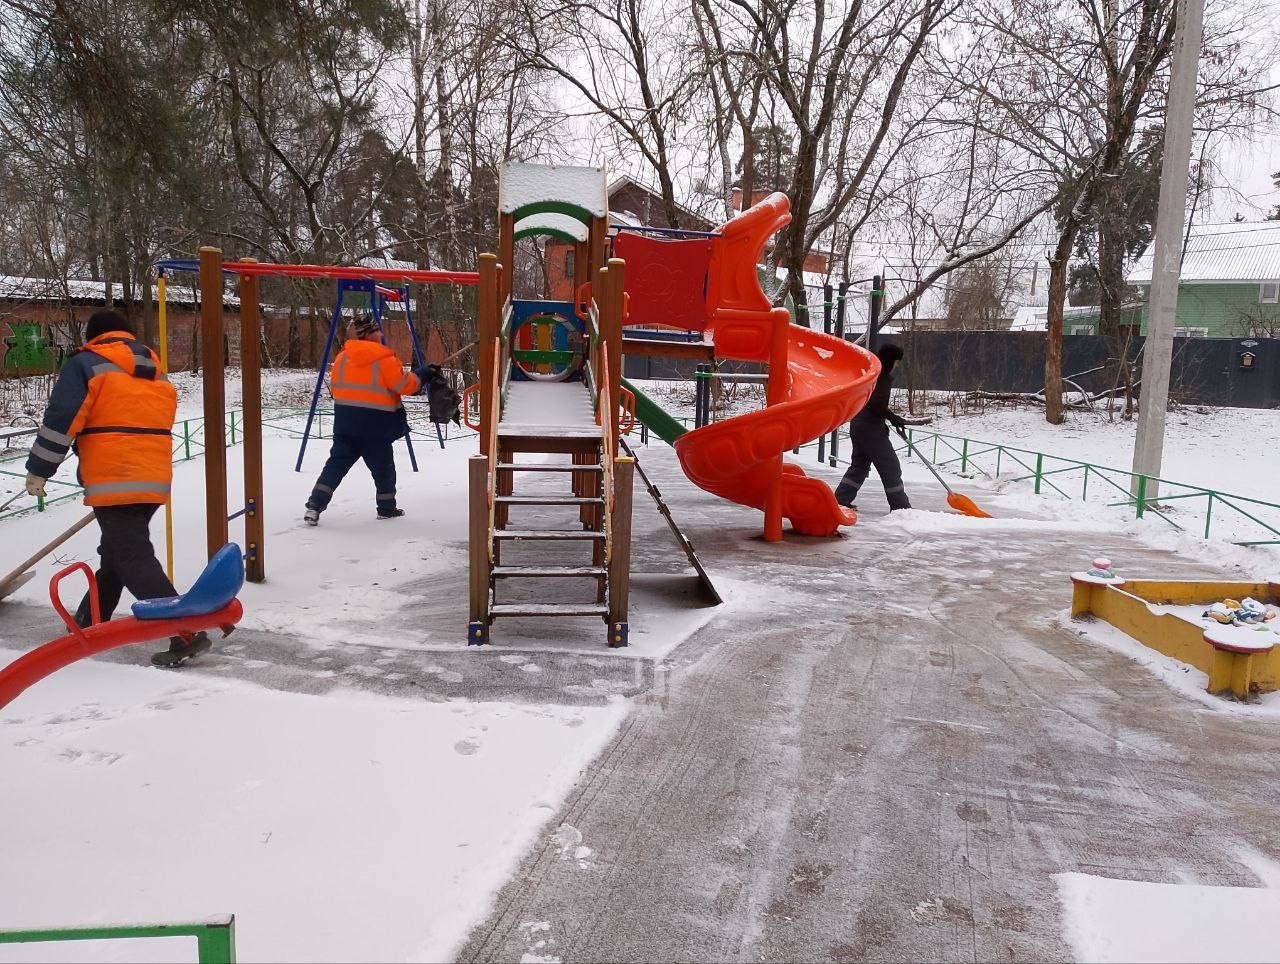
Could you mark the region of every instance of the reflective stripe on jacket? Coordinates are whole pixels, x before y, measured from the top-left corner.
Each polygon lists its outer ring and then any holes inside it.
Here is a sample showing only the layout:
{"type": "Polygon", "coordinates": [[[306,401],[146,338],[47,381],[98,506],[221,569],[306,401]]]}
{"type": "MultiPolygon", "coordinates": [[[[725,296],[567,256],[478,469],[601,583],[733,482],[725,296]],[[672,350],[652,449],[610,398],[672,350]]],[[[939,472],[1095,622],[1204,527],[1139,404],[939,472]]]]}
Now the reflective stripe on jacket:
{"type": "Polygon", "coordinates": [[[74,444],[79,460],[79,479],[84,488],[86,505],[95,506],[166,502],[170,491],[172,475],[171,432],[176,412],[176,390],[158,370],[158,357],[128,332],[110,332],[95,338],[71,357],[59,375],[27,463],[27,471],[44,478],[51,478],[74,444]]]}
{"type": "Polygon", "coordinates": [[[388,412],[394,412],[401,408],[401,397],[418,393],[422,386],[417,376],[410,372],[404,372],[401,363],[391,348],[380,343],[358,339],[349,339],[336,358],[331,370],[330,387],[336,407],[362,408],[388,412]]]}

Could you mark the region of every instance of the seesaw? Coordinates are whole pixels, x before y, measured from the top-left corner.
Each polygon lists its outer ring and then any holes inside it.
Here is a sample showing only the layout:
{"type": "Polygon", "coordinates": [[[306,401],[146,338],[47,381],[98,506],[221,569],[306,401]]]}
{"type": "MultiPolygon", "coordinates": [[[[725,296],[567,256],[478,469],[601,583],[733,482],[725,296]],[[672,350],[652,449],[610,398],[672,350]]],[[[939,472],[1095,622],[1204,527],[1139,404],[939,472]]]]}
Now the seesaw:
{"type": "Polygon", "coordinates": [[[19,658],[0,672],[0,709],[7,705],[33,684],[80,659],[120,647],[177,636],[184,636],[220,627],[225,637],[244,614],[237,596],[246,576],[240,546],[230,542],[215,554],[187,592],[175,597],[137,601],[132,606],[132,616],[102,622],[100,614],[97,585],[93,571],[85,562],[77,562],[54,575],[50,581],[50,602],[69,630],[68,634],[45,644],[19,658]],[[93,624],[80,628],[60,601],[58,585],[66,576],[81,570],[87,578],[93,624]]]}

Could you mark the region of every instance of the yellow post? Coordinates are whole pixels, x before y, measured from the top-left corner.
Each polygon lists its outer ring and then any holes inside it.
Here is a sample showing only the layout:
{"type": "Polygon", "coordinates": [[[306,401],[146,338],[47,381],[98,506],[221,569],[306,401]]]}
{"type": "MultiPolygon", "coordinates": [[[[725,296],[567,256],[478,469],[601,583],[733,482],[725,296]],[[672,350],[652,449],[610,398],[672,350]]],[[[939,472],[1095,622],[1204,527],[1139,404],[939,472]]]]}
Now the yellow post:
{"type": "MultiPolygon", "coordinates": [[[[161,373],[167,375],[168,371],[166,278],[163,273],[159,273],[157,280],[159,357],[161,373]]],[[[165,502],[166,569],[169,580],[173,582],[174,574],[173,524],[172,519],[172,492],[165,502]]]]}

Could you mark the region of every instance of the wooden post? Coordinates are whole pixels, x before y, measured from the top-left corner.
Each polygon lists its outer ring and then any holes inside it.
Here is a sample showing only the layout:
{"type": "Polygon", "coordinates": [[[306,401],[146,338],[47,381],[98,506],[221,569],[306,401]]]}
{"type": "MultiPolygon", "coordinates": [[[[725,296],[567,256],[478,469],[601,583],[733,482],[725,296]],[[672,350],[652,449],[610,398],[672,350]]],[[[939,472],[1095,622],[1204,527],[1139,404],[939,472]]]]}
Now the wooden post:
{"type": "Polygon", "coordinates": [[[601,217],[593,217],[589,223],[588,248],[587,278],[595,279],[597,271],[606,265],[607,238],[608,226],[607,218],[601,217]]]}
{"type": "Polygon", "coordinates": [[[205,453],[205,465],[207,546],[209,559],[228,542],[226,475],[224,324],[223,313],[223,257],[220,249],[208,246],[199,248],[199,277],[201,304],[201,344],[205,453]]]}
{"type": "Polygon", "coordinates": [[[512,297],[513,287],[514,255],[514,214],[499,214],[499,243],[498,260],[500,265],[499,284],[497,303],[499,312],[502,311],[508,297],[512,297]]]}
{"type": "MultiPolygon", "coordinates": [[[[609,379],[610,417],[617,426],[620,401],[624,299],[624,282],[625,262],[621,259],[610,259],[607,269],[602,269],[599,275],[600,333],[607,346],[607,360],[609,379]]],[[[608,454],[617,455],[617,433],[613,432],[614,452],[608,454]]]]}
{"type": "Polygon", "coordinates": [[[493,342],[498,335],[499,287],[499,268],[497,256],[486,253],[479,256],[478,307],[477,324],[480,387],[480,453],[489,456],[490,420],[496,414],[491,412],[493,379],[497,375],[494,371],[493,342]]]}
{"type": "Polygon", "coordinates": [[[489,586],[489,543],[488,520],[488,461],[483,455],[470,457],[468,464],[469,530],[469,615],[471,626],[468,642],[473,644],[486,642],[487,637],[489,586]],[[481,638],[476,639],[477,626],[483,629],[481,638]]]}
{"type": "MultiPolygon", "coordinates": [[[[260,278],[256,275],[240,274],[241,361],[244,444],[244,494],[245,500],[246,578],[253,582],[265,582],[265,532],[262,448],[262,435],[260,278]]],[[[255,263],[255,259],[244,258],[243,263],[255,263]]]]}
{"type": "Polygon", "coordinates": [[[614,646],[627,644],[625,626],[619,633],[618,626],[627,622],[629,602],[629,581],[633,495],[634,459],[627,457],[619,457],[614,460],[614,496],[612,522],[612,546],[608,572],[609,590],[609,643],[614,646]]]}

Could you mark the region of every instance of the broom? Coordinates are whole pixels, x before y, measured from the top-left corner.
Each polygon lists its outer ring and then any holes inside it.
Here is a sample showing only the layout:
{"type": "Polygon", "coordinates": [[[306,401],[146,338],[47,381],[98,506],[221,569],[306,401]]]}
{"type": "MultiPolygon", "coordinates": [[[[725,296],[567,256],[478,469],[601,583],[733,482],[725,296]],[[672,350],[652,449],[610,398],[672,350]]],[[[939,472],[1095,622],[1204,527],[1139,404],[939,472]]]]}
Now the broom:
{"type": "Polygon", "coordinates": [[[910,442],[902,428],[894,428],[903,440],[908,442],[909,448],[926,466],[938,481],[947,491],[947,502],[950,507],[962,514],[973,517],[982,518],[992,518],[990,514],[981,509],[968,497],[953,490],[933,465],[916,449],[910,449],[910,442]]]}

